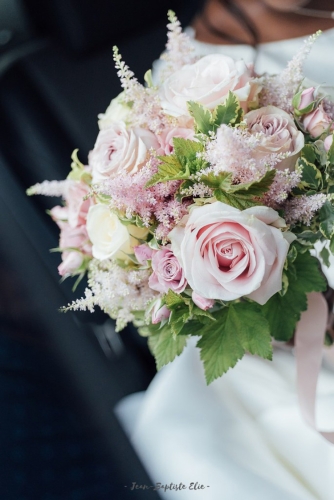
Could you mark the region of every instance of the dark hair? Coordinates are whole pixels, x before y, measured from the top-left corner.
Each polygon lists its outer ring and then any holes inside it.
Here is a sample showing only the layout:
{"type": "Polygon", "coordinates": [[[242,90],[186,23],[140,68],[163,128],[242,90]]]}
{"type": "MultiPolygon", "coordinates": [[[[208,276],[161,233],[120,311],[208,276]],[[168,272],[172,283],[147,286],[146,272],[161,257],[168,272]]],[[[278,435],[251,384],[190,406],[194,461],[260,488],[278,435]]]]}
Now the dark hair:
{"type": "MultiPolygon", "coordinates": [[[[257,30],[252,21],[244,11],[232,0],[217,0],[239,23],[249,34],[251,37],[252,41],[250,44],[255,47],[259,42],[259,36],[257,30]]],[[[213,34],[229,41],[236,44],[244,44],[245,41],[237,38],[232,35],[223,31],[212,25],[211,21],[207,17],[204,8],[201,14],[202,21],[208,30],[213,34]]]]}

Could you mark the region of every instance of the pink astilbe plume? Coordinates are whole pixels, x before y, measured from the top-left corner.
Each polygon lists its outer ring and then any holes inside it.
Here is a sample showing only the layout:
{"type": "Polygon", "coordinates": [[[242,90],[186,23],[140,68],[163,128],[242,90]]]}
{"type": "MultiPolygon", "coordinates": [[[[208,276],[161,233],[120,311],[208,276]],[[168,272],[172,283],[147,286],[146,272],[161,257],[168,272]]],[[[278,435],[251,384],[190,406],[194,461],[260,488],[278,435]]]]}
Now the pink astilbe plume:
{"type": "Polygon", "coordinates": [[[190,64],[196,61],[195,51],[190,38],[186,33],[182,32],[181,24],[173,11],[169,11],[168,14],[169,24],[167,24],[168,31],[167,35],[168,39],[166,46],[166,52],[162,54],[161,58],[167,62],[166,68],[163,71],[162,76],[165,78],[175,71],[179,69],[186,64],[190,64]]]}
{"type": "Polygon", "coordinates": [[[116,177],[103,183],[98,191],[111,197],[111,208],[114,208],[125,214],[126,217],[130,219],[134,216],[138,215],[142,220],[145,226],[149,227],[155,219],[169,231],[173,228],[186,213],[189,202],[178,202],[174,200],[174,196],[180,185],[180,181],[170,181],[157,184],[148,188],[146,186],[147,183],[158,170],[157,165],[159,160],[152,157],[144,167],[138,172],[132,175],[116,177]]]}
{"type": "Polygon", "coordinates": [[[263,77],[263,88],[260,97],[260,106],[274,105],[288,112],[292,112],[292,99],[305,77],[302,70],[304,62],[311,50],[313,45],[322,32],[319,31],[308,38],[303,45],[284,70],[279,75],[271,75],[265,74],[263,77]]]}
{"type": "Polygon", "coordinates": [[[304,195],[287,200],[284,206],[285,215],[285,219],[288,224],[294,224],[298,222],[301,222],[306,225],[309,226],[314,215],[319,209],[323,206],[327,199],[326,195],[322,193],[319,193],[314,195],[308,196],[304,195]]]}
{"type": "Polygon", "coordinates": [[[122,59],[117,47],[114,47],[114,56],[115,66],[123,88],[124,90],[124,100],[131,105],[131,125],[134,126],[146,127],[153,132],[158,133],[162,131],[166,124],[166,118],[162,111],[159,98],[156,89],[151,87],[145,87],[139,83],[133,72],[129,68],[122,59]]]}

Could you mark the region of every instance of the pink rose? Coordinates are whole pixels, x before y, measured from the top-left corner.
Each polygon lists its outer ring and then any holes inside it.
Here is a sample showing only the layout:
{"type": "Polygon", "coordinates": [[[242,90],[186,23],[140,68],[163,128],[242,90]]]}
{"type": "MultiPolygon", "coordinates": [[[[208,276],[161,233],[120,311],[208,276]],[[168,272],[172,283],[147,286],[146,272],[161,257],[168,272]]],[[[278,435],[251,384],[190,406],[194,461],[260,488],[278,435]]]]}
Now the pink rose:
{"type": "Polygon", "coordinates": [[[298,109],[301,110],[305,108],[311,104],[315,99],[314,94],[315,88],[313,87],[311,87],[306,89],[301,93],[301,97],[298,109]]]}
{"type": "Polygon", "coordinates": [[[161,307],[161,300],[158,300],[154,305],[153,309],[152,310],[152,322],[153,324],[157,324],[161,322],[162,320],[167,319],[168,319],[171,313],[171,312],[165,305],[161,307]]]}
{"type": "Polygon", "coordinates": [[[306,131],[313,137],[318,137],[332,126],[332,121],[326,113],[323,108],[321,103],[320,106],[310,113],[306,114],[303,118],[303,125],[306,131]]]}
{"type": "Polygon", "coordinates": [[[289,153],[288,157],[279,162],[276,168],[283,170],[287,168],[293,171],[297,157],[304,145],[304,136],[297,128],[291,116],[284,111],[274,106],[266,106],[250,112],[246,114],[244,118],[247,124],[248,130],[253,134],[261,134],[260,139],[260,144],[256,150],[256,157],[259,157],[274,153],[289,153]]]}
{"type": "Polygon", "coordinates": [[[193,64],[184,65],[182,68],[176,71],[164,81],[159,91],[160,98],[162,107],[166,114],[177,117],[184,115],[189,115],[187,104],[188,101],[194,101],[199,103],[210,109],[214,109],[219,104],[223,103],[230,91],[234,92],[238,97],[243,108],[246,109],[248,101],[254,98],[259,88],[258,84],[252,80],[252,71],[242,60],[236,61],[229,57],[221,54],[211,54],[203,57],[193,64]]]}
{"type": "Polygon", "coordinates": [[[193,208],[189,216],[184,217],[180,224],[169,233],[173,251],[181,264],[186,279],[193,290],[203,298],[230,301],[245,296],[263,305],[268,299],[282,288],[282,271],[289,247],[289,243],[294,237],[289,233],[285,233],[269,224],[278,222],[280,218],[277,212],[270,208],[262,206],[253,207],[242,211],[217,201],[211,204],[193,208]]]}
{"type": "Polygon", "coordinates": [[[152,289],[165,294],[170,288],[176,293],[180,293],[185,289],[187,282],[184,276],[183,270],[179,262],[173,253],[170,248],[166,247],[155,252],[152,257],[152,266],[153,272],[149,279],[149,285],[152,289]]]}
{"type": "Polygon", "coordinates": [[[82,264],[83,260],[83,254],[80,252],[76,251],[73,251],[69,252],[64,252],[62,255],[62,262],[58,267],[58,271],[60,276],[68,276],[75,272],[82,264]]]}
{"type": "Polygon", "coordinates": [[[76,227],[85,224],[87,218],[87,214],[90,207],[93,203],[93,199],[91,198],[84,199],[90,191],[89,186],[81,182],[75,182],[70,184],[65,197],[68,214],[68,221],[71,227],[76,227]]]}
{"type": "Polygon", "coordinates": [[[194,291],[192,293],[192,299],[196,306],[203,310],[207,310],[213,307],[213,306],[215,302],[213,299],[207,299],[203,297],[194,291]]]}
{"type": "Polygon", "coordinates": [[[154,251],[147,245],[145,244],[141,244],[141,245],[134,247],[134,252],[135,256],[139,263],[139,264],[144,265],[147,263],[147,260],[151,260],[154,251]]]}
{"type": "Polygon", "coordinates": [[[119,174],[131,174],[135,173],[145,164],[147,157],[147,153],[150,148],[158,149],[159,145],[155,135],[149,131],[138,127],[129,130],[124,122],[120,121],[111,124],[110,126],[101,130],[98,135],[94,148],[89,155],[89,163],[92,168],[93,183],[101,181],[119,174]]]}
{"type": "Polygon", "coordinates": [[[173,153],[174,148],[173,139],[176,138],[180,138],[193,140],[195,133],[193,128],[189,128],[177,127],[178,128],[164,129],[157,137],[158,141],[160,145],[160,149],[158,150],[158,154],[163,155],[169,155],[173,153]]]}
{"type": "Polygon", "coordinates": [[[61,227],[59,246],[63,251],[62,254],[62,262],[58,267],[58,271],[61,276],[70,275],[78,269],[82,264],[84,255],[88,255],[91,256],[92,252],[92,246],[87,233],[86,226],[83,225],[73,229],[68,223],[64,223],[61,227]]]}
{"type": "Polygon", "coordinates": [[[324,141],[324,146],[326,151],[328,152],[332,145],[333,139],[333,134],[332,134],[328,136],[327,136],[324,141]]]}

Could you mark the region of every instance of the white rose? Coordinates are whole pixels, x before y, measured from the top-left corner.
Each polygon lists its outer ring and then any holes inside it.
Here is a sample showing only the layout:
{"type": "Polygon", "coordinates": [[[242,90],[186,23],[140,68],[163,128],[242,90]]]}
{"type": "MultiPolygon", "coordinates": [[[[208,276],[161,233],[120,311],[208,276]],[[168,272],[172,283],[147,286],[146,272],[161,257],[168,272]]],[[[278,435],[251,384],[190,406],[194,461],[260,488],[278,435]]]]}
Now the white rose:
{"type": "Polygon", "coordinates": [[[97,118],[99,118],[98,123],[100,130],[107,128],[113,123],[118,121],[122,121],[126,122],[127,119],[130,113],[130,108],[127,104],[123,103],[124,93],[125,92],[121,92],[117,97],[113,99],[108,107],[104,113],[100,113],[97,118]]]}
{"type": "Polygon", "coordinates": [[[98,204],[90,207],[87,218],[87,229],[88,235],[92,243],[92,254],[95,259],[102,260],[112,258],[116,258],[126,260],[128,254],[134,253],[134,246],[140,244],[140,239],[144,239],[148,232],[146,228],[142,228],[132,225],[123,226],[116,214],[112,213],[107,205],[103,204],[98,204]]]}
{"type": "Polygon", "coordinates": [[[99,182],[119,174],[131,174],[135,173],[145,164],[147,157],[147,153],[150,148],[159,149],[159,144],[154,134],[146,129],[139,128],[127,129],[126,124],[121,121],[110,124],[109,128],[102,129],[99,133],[94,148],[89,155],[89,164],[92,168],[93,183],[99,182]]]}
{"type": "Polygon", "coordinates": [[[251,69],[242,60],[236,61],[229,57],[221,54],[214,54],[203,57],[194,64],[185,65],[165,80],[159,91],[160,98],[162,107],[167,114],[176,117],[189,114],[187,106],[187,101],[194,101],[199,103],[210,109],[214,109],[219,104],[224,102],[229,92],[233,91],[239,99],[243,108],[246,108],[246,102],[255,98],[257,84],[252,81],[251,69]]]}

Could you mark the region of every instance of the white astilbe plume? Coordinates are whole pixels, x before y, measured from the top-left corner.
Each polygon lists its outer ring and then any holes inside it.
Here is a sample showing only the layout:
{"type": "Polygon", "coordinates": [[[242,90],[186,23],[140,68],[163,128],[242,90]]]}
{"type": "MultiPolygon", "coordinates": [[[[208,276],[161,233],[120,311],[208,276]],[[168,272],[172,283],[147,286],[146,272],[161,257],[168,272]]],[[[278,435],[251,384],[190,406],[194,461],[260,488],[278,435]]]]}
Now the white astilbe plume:
{"type": "Polygon", "coordinates": [[[263,88],[260,95],[260,106],[274,105],[288,112],[292,112],[292,99],[304,79],[303,71],[302,71],[304,62],[311,50],[314,43],[322,32],[320,30],[306,40],[301,48],[289,63],[285,69],[278,75],[269,75],[265,74],[263,77],[263,88]]]}
{"type": "Polygon", "coordinates": [[[41,195],[53,197],[64,197],[69,185],[72,181],[67,179],[62,181],[43,181],[42,183],[38,183],[34,185],[27,189],[27,195],[31,196],[32,195],[41,195]]]}
{"type": "Polygon", "coordinates": [[[169,24],[167,25],[168,31],[168,35],[167,33],[168,40],[166,44],[166,52],[163,53],[160,58],[166,61],[167,64],[162,73],[162,79],[164,79],[177,70],[186,64],[190,64],[196,61],[195,51],[190,38],[186,33],[182,32],[182,28],[180,23],[174,12],[170,10],[168,13],[169,24]]]}
{"type": "Polygon", "coordinates": [[[166,124],[166,118],[162,110],[158,93],[156,88],[150,87],[145,87],[139,83],[133,72],[129,68],[122,59],[117,47],[114,47],[114,56],[115,66],[123,88],[124,90],[124,102],[131,104],[131,113],[129,119],[132,126],[146,127],[153,132],[158,133],[162,131],[166,124]]]}
{"type": "Polygon", "coordinates": [[[319,193],[314,195],[309,196],[303,195],[299,197],[292,198],[291,200],[286,201],[284,207],[285,215],[285,219],[288,224],[294,224],[298,222],[301,222],[306,225],[309,226],[315,213],[323,206],[327,199],[326,195],[322,193],[319,193]]]}
{"type": "Polygon", "coordinates": [[[124,328],[127,324],[135,319],[134,311],[142,311],[147,310],[148,304],[160,295],[148,287],[148,280],[151,270],[139,270],[125,269],[118,266],[116,262],[108,259],[103,261],[93,260],[89,263],[88,280],[88,286],[85,291],[85,297],[78,299],[70,304],[63,310],[88,310],[92,313],[97,305],[106,313],[116,320],[116,328],[118,331],[124,328]]]}

